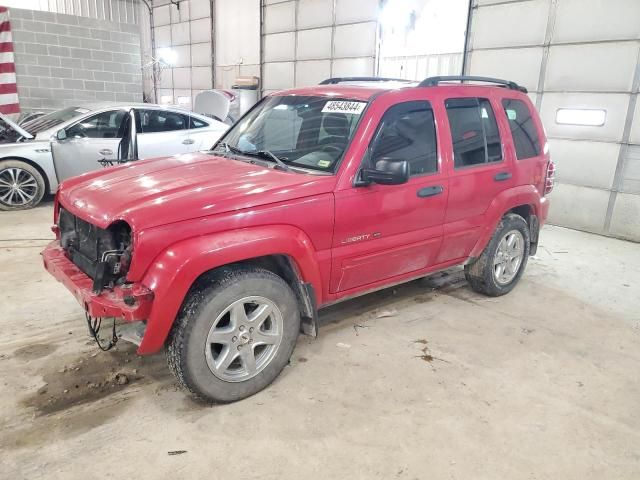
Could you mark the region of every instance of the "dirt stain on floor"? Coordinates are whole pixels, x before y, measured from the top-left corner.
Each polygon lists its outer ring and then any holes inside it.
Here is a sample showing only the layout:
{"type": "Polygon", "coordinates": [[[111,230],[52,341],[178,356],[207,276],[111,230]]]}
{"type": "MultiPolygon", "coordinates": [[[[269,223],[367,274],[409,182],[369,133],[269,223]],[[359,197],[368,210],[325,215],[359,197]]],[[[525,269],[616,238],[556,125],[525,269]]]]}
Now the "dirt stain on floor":
{"type": "Polygon", "coordinates": [[[32,415],[31,421],[23,421],[25,427],[12,429],[1,426],[3,433],[0,443],[0,448],[12,449],[25,447],[34,448],[55,438],[74,436],[92,429],[120,415],[131,397],[129,389],[150,384],[169,384],[173,381],[167,368],[164,356],[142,357],[136,355],[134,345],[124,344],[109,352],[99,352],[91,351],[81,356],[58,356],[41,369],[44,385],[20,400],[20,405],[26,409],[22,416],[32,415]]]}
{"type": "Polygon", "coordinates": [[[18,349],[13,352],[13,356],[17,359],[25,361],[33,360],[44,357],[54,352],[58,347],[54,344],[46,344],[41,343],[37,344],[33,344],[22,347],[18,349]]]}
{"type": "Polygon", "coordinates": [[[136,355],[134,346],[127,344],[108,352],[95,352],[78,358],[60,357],[58,361],[48,365],[43,371],[42,375],[45,385],[21,401],[25,407],[34,409],[37,416],[53,414],[70,408],[74,406],[93,402],[120,391],[147,379],[170,379],[163,356],[143,357],[136,355]]]}

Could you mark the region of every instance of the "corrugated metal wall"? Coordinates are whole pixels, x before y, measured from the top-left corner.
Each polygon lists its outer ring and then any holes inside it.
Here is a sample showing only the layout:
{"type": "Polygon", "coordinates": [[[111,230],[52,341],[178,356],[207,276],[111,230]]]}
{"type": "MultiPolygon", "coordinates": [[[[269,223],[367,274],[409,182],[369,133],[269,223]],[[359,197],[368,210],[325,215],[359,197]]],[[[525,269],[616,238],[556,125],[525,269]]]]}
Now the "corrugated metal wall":
{"type": "Polygon", "coordinates": [[[140,8],[140,0],[3,0],[2,5],[15,8],[46,11],[97,19],[112,22],[135,24],[139,24],[140,8]]]}
{"type": "Polygon", "coordinates": [[[276,90],[316,84],[323,79],[334,76],[374,75],[376,51],[378,0],[292,0],[288,1],[264,0],[263,12],[262,41],[263,48],[262,87],[265,93],[276,90]]]}
{"type": "Polygon", "coordinates": [[[527,87],[539,110],[548,135],[552,156],[556,163],[558,184],[552,195],[550,222],[578,229],[640,241],[640,104],[637,100],[640,84],[640,0],[474,0],[467,73],[509,78],[527,87]],[[567,121],[558,116],[568,112],[572,118],[567,121]],[[601,116],[602,121],[591,119],[585,118],[592,115],[601,116]]]}

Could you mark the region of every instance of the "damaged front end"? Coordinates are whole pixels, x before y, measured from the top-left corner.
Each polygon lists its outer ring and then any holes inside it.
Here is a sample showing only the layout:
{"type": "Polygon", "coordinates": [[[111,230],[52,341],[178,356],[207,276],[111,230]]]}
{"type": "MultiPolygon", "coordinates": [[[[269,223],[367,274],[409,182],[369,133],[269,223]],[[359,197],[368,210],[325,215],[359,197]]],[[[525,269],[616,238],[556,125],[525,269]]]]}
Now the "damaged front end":
{"type": "Polygon", "coordinates": [[[127,223],[120,221],[113,224],[106,229],[102,229],[75,216],[61,207],[59,214],[58,226],[60,233],[60,244],[71,261],[87,275],[93,279],[93,290],[97,295],[105,288],[112,288],[117,285],[124,284],[127,271],[131,261],[132,248],[131,235],[131,229],[127,223]]]}
{"type": "Polygon", "coordinates": [[[84,308],[88,331],[102,350],[110,350],[120,338],[139,345],[144,333],[146,319],[149,313],[153,296],[152,292],[142,285],[129,283],[125,279],[132,258],[132,230],[126,222],[118,221],[104,230],[74,215],[61,207],[58,216],[57,228],[59,235],[59,244],[46,249],[43,253],[46,268],[70,289],[84,308]],[[110,338],[101,338],[100,329],[104,320],[112,320],[110,338]],[[118,325],[118,319],[124,320],[125,324],[118,325]],[[115,334],[117,324],[119,333],[115,334]]]}

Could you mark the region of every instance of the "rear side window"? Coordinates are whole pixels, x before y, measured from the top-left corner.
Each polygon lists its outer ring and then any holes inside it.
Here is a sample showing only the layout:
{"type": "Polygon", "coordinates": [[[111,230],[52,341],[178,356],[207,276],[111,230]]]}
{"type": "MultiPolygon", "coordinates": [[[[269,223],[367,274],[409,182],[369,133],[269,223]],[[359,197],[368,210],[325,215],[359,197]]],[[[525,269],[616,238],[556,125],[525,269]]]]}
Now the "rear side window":
{"type": "Polygon", "coordinates": [[[523,101],[514,99],[503,99],[502,104],[508,119],[515,147],[517,159],[524,159],[534,157],[540,155],[540,142],[537,129],[528,106],[523,101]]]}
{"type": "Polygon", "coordinates": [[[399,161],[406,160],[409,164],[410,176],[437,172],[437,146],[435,125],[433,111],[429,102],[423,101],[414,101],[397,104],[391,107],[386,111],[379,126],[371,148],[371,159],[374,166],[379,160],[392,161],[399,161]]]}
{"type": "Polygon", "coordinates": [[[190,128],[201,128],[209,126],[208,123],[194,117],[190,117],[190,128]]]}
{"type": "Polygon", "coordinates": [[[479,165],[502,160],[502,154],[501,141],[494,113],[489,100],[480,98],[459,98],[446,100],[445,104],[452,135],[454,159],[454,166],[457,168],[475,165],[479,165]]]}
{"type": "Polygon", "coordinates": [[[189,124],[189,116],[180,113],[164,110],[140,110],[140,121],[141,133],[153,133],[173,131],[187,129],[189,124]]]}

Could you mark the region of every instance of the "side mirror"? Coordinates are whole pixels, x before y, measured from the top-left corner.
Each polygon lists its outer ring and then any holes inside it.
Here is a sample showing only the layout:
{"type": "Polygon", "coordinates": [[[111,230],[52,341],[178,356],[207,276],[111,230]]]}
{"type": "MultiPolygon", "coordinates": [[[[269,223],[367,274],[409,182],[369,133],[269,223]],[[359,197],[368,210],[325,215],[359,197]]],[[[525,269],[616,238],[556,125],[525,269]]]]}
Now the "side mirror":
{"type": "Polygon", "coordinates": [[[67,133],[65,129],[59,129],[56,134],[56,138],[61,141],[67,139],[67,133]]]}
{"type": "Polygon", "coordinates": [[[384,157],[382,157],[375,161],[375,169],[366,168],[362,170],[361,177],[363,182],[370,183],[374,183],[386,185],[394,185],[406,183],[409,179],[409,166],[406,160],[397,161],[384,157]]]}

